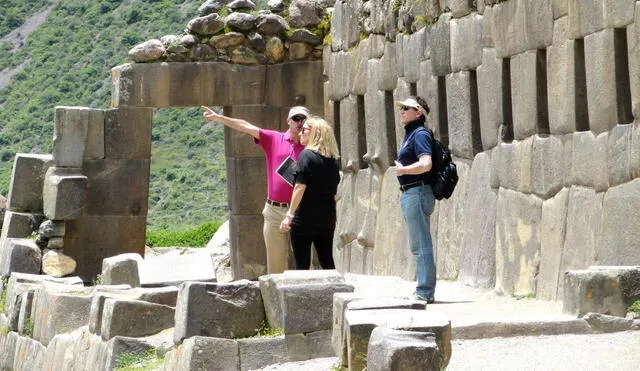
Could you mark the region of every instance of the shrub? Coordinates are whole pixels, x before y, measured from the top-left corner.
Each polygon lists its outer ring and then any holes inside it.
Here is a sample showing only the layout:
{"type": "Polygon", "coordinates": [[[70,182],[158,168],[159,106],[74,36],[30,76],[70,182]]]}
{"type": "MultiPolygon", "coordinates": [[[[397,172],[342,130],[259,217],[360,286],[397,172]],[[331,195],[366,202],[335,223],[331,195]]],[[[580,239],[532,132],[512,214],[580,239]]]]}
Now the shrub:
{"type": "Polygon", "coordinates": [[[222,222],[216,221],[205,223],[195,228],[181,231],[161,230],[147,232],[146,241],[147,245],[151,247],[201,247],[205,246],[220,226],[222,222]]]}

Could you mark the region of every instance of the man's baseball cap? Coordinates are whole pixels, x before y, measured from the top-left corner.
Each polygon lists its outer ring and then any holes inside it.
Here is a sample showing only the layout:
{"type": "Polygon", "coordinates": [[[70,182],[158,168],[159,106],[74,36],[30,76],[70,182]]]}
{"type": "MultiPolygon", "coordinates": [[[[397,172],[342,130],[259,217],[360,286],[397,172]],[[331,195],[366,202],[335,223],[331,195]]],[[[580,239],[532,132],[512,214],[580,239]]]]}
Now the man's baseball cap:
{"type": "Polygon", "coordinates": [[[308,109],[302,106],[295,106],[290,109],[288,116],[289,119],[297,115],[302,115],[308,118],[310,115],[310,113],[308,109]]]}
{"type": "Polygon", "coordinates": [[[414,98],[408,98],[403,101],[396,101],[396,105],[399,106],[405,106],[417,109],[419,111],[425,116],[428,114],[425,109],[425,108],[420,105],[414,98]]]}

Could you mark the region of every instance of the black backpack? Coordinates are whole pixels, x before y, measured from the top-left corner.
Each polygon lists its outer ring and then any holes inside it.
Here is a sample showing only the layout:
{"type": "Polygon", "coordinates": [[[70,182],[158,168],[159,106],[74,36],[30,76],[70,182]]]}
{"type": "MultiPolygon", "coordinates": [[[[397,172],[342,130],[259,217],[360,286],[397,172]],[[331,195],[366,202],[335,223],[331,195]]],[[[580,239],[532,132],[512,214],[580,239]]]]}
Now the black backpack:
{"type": "MultiPolygon", "coordinates": [[[[458,182],[458,177],[456,164],[452,160],[450,150],[441,143],[430,129],[424,128],[430,135],[432,139],[432,168],[430,172],[425,173],[425,179],[432,187],[433,194],[437,200],[448,199],[452,194],[458,182]]],[[[417,129],[422,130],[423,128],[417,129]]]]}

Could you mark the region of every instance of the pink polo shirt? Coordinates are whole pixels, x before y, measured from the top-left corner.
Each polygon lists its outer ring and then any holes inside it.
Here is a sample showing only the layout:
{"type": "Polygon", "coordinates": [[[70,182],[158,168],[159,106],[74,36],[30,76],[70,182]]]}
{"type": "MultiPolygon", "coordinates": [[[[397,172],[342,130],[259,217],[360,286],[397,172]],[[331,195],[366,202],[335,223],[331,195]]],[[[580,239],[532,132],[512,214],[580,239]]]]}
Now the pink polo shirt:
{"type": "Polygon", "coordinates": [[[273,201],[290,203],[291,199],[293,187],[288,184],[280,175],[276,173],[276,170],[285,159],[289,156],[297,161],[299,153],[305,148],[299,143],[295,143],[290,137],[288,132],[283,133],[271,130],[259,129],[259,135],[260,139],[254,141],[265,151],[267,179],[268,190],[267,191],[267,198],[273,201]]]}

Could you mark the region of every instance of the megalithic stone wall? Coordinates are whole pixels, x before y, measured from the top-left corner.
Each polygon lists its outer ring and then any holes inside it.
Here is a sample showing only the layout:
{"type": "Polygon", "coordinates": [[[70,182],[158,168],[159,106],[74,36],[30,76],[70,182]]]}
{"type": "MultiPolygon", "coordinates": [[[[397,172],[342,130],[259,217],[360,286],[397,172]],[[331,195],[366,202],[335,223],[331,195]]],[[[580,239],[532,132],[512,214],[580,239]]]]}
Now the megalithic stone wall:
{"type": "Polygon", "coordinates": [[[343,172],[335,246],[336,261],[340,270],[413,278],[413,259],[409,252],[399,205],[399,191],[393,163],[403,132],[393,101],[416,93],[426,99],[432,109],[426,124],[452,149],[461,179],[451,199],[438,202],[430,221],[440,279],[459,279],[471,285],[496,289],[507,294],[535,295],[547,299],[562,298],[564,271],[596,265],[640,265],[640,197],[640,102],[640,3],[633,1],[532,0],[484,1],[429,1],[371,2],[371,12],[364,11],[360,2],[336,2],[331,28],[331,45],[324,50],[325,89],[334,122],[339,124],[343,172]]]}
{"type": "MultiPolygon", "coordinates": [[[[261,66],[249,66],[215,62],[129,64],[118,66],[111,71],[114,84],[112,105],[121,109],[148,109],[158,107],[222,106],[226,115],[247,120],[262,128],[283,131],[287,130],[286,120],[289,108],[295,105],[305,105],[314,114],[323,115],[322,63],[318,61],[305,61],[261,66]]],[[[266,273],[266,255],[262,233],[263,218],[261,214],[266,198],[266,183],[264,154],[250,136],[225,129],[225,148],[230,216],[231,254],[234,279],[254,279],[266,273]]],[[[132,127],[136,124],[134,119],[124,125],[132,127]]],[[[135,242],[144,249],[144,239],[135,242]]],[[[148,169],[143,174],[147,179],[148,188],[148,169]]],[[[140,139],[150,140],[150,132],[148,137],[140,139]]]]}

